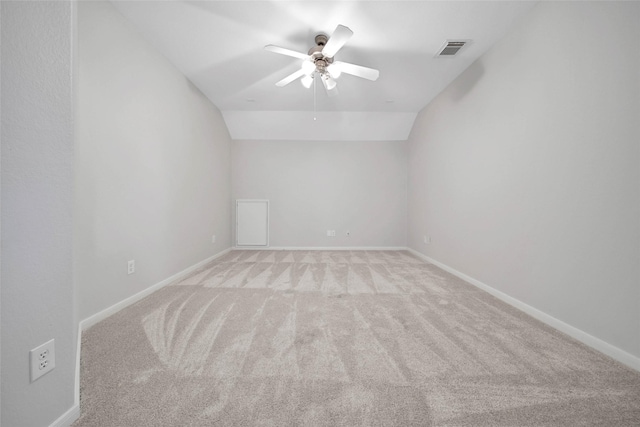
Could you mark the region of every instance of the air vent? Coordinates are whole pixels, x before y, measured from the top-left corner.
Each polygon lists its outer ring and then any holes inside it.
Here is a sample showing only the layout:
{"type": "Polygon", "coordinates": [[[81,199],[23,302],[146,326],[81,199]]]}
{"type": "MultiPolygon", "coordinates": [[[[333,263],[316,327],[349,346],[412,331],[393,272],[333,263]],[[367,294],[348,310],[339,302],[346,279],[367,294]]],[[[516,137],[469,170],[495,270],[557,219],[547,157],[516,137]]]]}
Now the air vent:
{"type": "Polygon", "coordinates": [[[436,57],[451,57],[456,55],[468,42],[468,40],[447,40],[441,48],[436,55],[436,57]]]}

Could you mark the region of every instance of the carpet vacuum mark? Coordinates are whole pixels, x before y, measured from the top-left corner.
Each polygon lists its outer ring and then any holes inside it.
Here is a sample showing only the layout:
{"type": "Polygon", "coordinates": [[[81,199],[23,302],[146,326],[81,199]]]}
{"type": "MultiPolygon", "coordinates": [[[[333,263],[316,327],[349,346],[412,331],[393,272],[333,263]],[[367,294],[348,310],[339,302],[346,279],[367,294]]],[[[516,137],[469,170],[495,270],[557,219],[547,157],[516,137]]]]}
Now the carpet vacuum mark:
{"type": "Polygon", "coordinates": [[[182,280],[164,288],[83,332],[81,370],[81,417],[73,426],[499,426],[640,425],[640,373],[625,367],[430,264],[402,251],[233,251],[182,280]]]}

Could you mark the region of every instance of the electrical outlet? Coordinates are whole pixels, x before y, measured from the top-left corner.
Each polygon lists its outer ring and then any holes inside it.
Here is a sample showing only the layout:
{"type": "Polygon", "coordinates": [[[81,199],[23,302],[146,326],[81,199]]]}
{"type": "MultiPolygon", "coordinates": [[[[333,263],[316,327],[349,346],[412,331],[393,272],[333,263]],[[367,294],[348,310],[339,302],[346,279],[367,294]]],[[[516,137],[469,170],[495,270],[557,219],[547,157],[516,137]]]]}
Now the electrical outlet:
{"type": "Polygon", "coordinates": [[[327,236],[330,237],[335,237],[336,235],[336,231],[334,230],[327,230],[327,236]]]}
{"type": "Polygon", "coordinates": [[[423,238],[424,244],[430,244],[431,242],[431,237],[427,235],[424,235],[423,238]]]}
{"type": "Polygon", "coordinates": [[[214,243],[216,242],[216,235],[212,235],[212,237],[211,242],[214,243]]]}
{"type": "Polygon", "coordinates": [[[33,382],[48,372],[49,372],[55,368],[55,352],[54,339],[53,339],[29,351],[30,365],[30,381],[33,382]]]}
{"type": "Polygon", "coordinates": [[[135,260],[129,260],[128,263],[127,272],[129,275],[135,273],[135,260]]]}

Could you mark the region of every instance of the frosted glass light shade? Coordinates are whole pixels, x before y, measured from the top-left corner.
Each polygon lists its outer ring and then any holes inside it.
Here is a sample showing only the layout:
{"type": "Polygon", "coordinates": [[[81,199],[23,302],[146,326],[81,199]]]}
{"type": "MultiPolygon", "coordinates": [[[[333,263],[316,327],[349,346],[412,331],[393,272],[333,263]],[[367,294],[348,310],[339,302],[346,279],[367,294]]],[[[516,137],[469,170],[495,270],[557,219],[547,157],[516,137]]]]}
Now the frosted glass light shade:
{"type": "Polygon", "coordinates": [[[302,70],[306,73],[304,74],[310,75],[314,72],[316,68],[315,63],[311,62],[313,61],[305,60],[302,64],[302,70]]]}
{"type": "Polygon", "coordinates": [[[324,83],[327,90],[331,90],[335,88],[337,84],[335,80],[329,76],[328,75],[324,75],[323,78],[324,83]]]}
{"type": "Polygon", "coordinates": [[[301,78],[301,82],[304,87],[308,89],[309,88],[310,88],[313,81],[313,79],[312,75],[306,75],[301,78]]]}
{"type": "Polygon", "coordinates": [[[327,70],[332,78],[335,79],[339,78],[342,72],[341,67],[337,64],[330,64],[327,68],[327,70]]]}

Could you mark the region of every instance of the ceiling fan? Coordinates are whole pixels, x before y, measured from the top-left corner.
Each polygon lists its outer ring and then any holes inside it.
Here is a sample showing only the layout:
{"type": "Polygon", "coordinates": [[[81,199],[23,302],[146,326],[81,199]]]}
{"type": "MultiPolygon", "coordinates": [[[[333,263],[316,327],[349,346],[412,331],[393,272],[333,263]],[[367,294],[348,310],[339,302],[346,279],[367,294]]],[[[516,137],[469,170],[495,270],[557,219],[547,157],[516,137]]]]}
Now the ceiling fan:
{"type": "Polygon", "coordinates": [[[354,34],[347,26],[338,25],[330,38],[321,33],[315,37],[316,46],[312,47],[307,54],[272,45],[265,46],[266,50],[304,60],[300,69],[276,83],[277,87],[282,87],[299,78],[304,87],[310,88],[317,73],[320,78],[329,96],[337,95],[337,86],[336,79],[344,73],[374,81],[378,78],[379,74],[378,70],[349,63],[334,60],[334,56],[354,34]]]}

